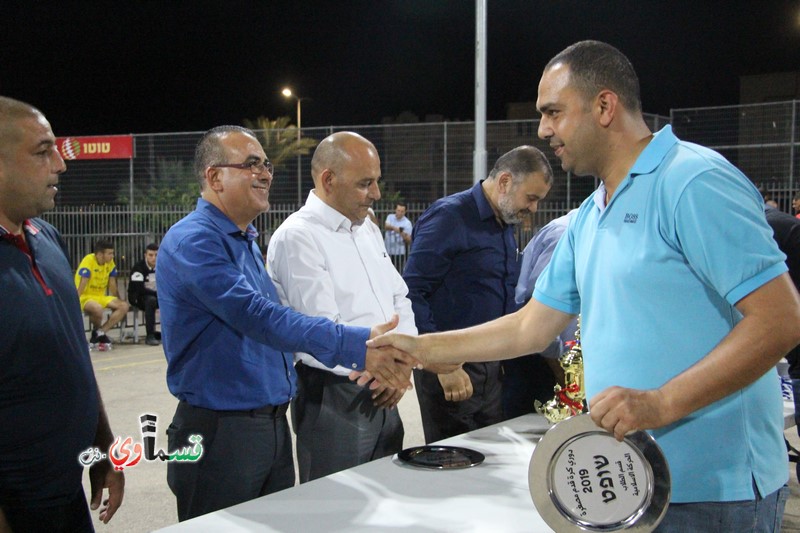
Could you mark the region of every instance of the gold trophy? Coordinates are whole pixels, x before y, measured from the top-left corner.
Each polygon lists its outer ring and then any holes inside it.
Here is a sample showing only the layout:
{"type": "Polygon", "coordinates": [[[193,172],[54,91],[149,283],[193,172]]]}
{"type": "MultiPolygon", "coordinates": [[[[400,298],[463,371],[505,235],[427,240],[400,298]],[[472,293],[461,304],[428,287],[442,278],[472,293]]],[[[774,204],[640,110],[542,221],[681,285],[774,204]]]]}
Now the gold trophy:
{"type": "Polygon", "coordinates": [[[578,317],[575,340],[567,353],[560,357],[560,364],[564,371],[565,384],[563,388],[557,383],[554,388],[555,398],[543,404],[537,400],[535,406],[536,411],[544,416],[552,423],[556,423],[585,411],[585,391],[582,353],[580,339],[580,317],[578,317]]]}

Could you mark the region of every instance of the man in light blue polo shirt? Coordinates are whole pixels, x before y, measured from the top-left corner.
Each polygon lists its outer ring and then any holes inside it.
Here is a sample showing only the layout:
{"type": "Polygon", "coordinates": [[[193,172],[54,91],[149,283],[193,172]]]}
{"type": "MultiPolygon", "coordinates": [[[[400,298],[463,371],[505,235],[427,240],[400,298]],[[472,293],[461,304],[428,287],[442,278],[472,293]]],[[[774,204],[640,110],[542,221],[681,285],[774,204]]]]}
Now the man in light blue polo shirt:
{"type": "Polygon", "coordinates": [[[800,299],[763,215],[762,198],[749,180],[717,152],[676,139],[669,126],[653,135],[642,118],[638,79],[628,59],[616,49],[596,41],[583,41],[568,48],[548,62],[540,82],[537,106],[542,115],[538,136],[548,141],[565,170],[580,176],[597,176],[603,183],[573,217],[547,268],[537,281],[532,300],[519,312],[468,330],[413,338],[392,333],[369,342],[375,346],[391,344],[429,362],[490,360],[512,357],[543,349],[574,315],[581,312],[585,380],[592,419],[619,439],[633,430],[650,430],[666,454],[672,477],[671,505],[657,531],[779,531],[787,492],[788,471],[784,444],[780,393],[773,367],[784,354],[800,342],[800,299]]]}

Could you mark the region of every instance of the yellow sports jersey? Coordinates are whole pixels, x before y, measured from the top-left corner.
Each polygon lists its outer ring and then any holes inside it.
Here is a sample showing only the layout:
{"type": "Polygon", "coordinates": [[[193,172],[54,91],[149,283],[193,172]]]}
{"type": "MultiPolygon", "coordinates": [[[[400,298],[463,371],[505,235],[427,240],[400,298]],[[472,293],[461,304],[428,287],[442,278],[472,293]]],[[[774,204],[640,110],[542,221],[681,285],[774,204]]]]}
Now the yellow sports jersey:
{"type": "Polygon", "coordinates": [[[78,268],[74,278],[76,288],[78,288],[82,279],[87,278],[89,281],[84,291],[84,295],[105,295],[107,290],[109,277],[116,277],[118,274],[113,260],[99,266],[96,261],[95,254],[91,253],[84,257],[78,268]]]}

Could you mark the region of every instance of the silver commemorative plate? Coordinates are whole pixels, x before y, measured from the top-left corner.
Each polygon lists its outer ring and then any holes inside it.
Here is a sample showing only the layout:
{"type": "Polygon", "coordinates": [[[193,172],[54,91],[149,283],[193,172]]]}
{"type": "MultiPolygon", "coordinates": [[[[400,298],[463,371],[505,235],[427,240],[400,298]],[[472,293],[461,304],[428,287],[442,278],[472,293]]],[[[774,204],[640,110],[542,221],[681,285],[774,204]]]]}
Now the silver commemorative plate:
{"type": "Polygon", "coordinates": [[[600,532],[623,531],[640,533],[653,531],[663,517],[669,504],[671,483],[669,469],[662,451],[652,436],[641,430],[628,435],[620,442],[592,421],[589,414],[582,414],[567,419],[550,428],[535,447],[529,467],[529,487],[532,499],[540,515],[553,530],[560,533],[594,531],[600,532]]]}
{"type": "Polygon", "coordinates": [[[467,468],[481,464],[485,458],[483,454],[475,450],[459,447],[447,446],[427,445],[415,447],[405,449],[398,453],[398,459],[403,462],[413,466],[432,469],[452,469],[467,468]]]}

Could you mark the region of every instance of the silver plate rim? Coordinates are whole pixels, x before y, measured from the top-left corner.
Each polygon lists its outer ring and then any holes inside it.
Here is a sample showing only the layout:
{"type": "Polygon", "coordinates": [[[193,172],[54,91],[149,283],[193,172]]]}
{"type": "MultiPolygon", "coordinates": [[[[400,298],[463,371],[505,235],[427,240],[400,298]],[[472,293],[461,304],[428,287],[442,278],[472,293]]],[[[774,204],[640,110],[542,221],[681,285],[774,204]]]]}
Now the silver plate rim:
{"type": "Polygon", "coordinates": [[[475,467],[481,465],[485,459],[485,455],[479,451],[468,448],[458,446],[440,445],[431,444],[427,445],[413,446],[402,450],[396,455],[399,461],[409,466],[431,470],[455,470],[475,467]],[[445,450],[453,452],[457,452],[469,458],[470,463],[462,466],[448,466],[419,463],[406,456],[417,450],[424,451],[445,450]]]}
{"type": "Polygon", "coordinates": [[[650,493],[642,506],[629,520],[612,526],[579,523],[568,517],[561,511],[554,496],[554,490],[551,484],[551,466],[566,444],[575,440],[600,433],[613,437],[593,422],[588,413],[575,416],[558,423],[549,429],[536,445],[530,461],[528,474],[529,488],[534,505],[542,518],[553,530],[561,532],[595,532],[624,531],[634,533],[652,532],[665,515],[670,499],[671,486],[669,469],[664,454],[652,436],[644,431],[637,431],[629,434],[623,439],[627,444],[636,449],[648,467],[650,479],[648,485],[650,493]]]}

